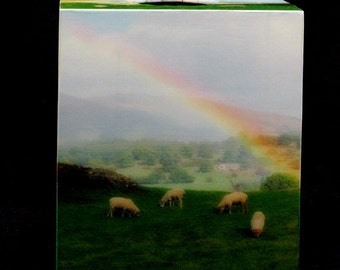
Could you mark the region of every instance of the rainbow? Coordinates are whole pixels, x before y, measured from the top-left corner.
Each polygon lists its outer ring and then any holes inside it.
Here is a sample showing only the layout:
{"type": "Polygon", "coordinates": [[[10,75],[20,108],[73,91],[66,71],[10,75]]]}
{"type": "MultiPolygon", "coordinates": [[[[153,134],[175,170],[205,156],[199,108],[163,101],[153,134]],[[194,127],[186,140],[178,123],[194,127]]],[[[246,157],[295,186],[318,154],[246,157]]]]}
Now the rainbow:
{"type": "Polygon", "coordinates": [[[261,130],[261,126],[258,121],[249,111],[239,107],[217,101],[207,95],[207,92],[201,86],[166,66],[149,53],[126,41],[120,36],[116,36],[113,34],[106,36],[99,35],[87,28],[77,29],[73,36],[78,38],[78,42],[89,52],[104,61],[109,61],[115,64],[119,63],[124,70],[128,70],[149,80],[153,83],[161,86],[159,91],[165,91],[167,95],[193,108],[204,115],[219,128],[233,131],[241,137],[243,144],[257,156],[278,170],[292,173],[299,178],[300,176],[300,157],[292,158],[286,150],[272,144],[270,140],[267,140],[261,130]]]}

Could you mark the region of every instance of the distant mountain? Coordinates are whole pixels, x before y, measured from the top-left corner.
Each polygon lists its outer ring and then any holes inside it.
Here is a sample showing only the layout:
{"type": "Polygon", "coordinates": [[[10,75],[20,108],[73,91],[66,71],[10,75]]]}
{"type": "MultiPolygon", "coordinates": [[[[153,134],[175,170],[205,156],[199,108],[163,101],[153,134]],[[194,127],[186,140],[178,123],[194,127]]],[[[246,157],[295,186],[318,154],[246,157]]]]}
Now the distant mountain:
{"type": "MultiPolygon", "coordinates": [[[[144,138],[154,138],[168,140],[195,141],[210,140],[223,140],[232,135],[232,131],[223,130],[200,113],[171,98],[165,98],[161,96],[153,96],[149,95],[137,96],[125,94],[118,94],[106,97],[101,97],[89,99],[82,99],[62,94],[59,98],[58,125],[58,141],[60,145],[97,140],[107,140],[117,138],[123,138],[132,140],[144,138]]],[[[267,134],[290,133],[300,133],[301,120],[295,118],[284,116],[251,111],[251,116],[256,118],[261,125],[261,129],[267,134]]]]}

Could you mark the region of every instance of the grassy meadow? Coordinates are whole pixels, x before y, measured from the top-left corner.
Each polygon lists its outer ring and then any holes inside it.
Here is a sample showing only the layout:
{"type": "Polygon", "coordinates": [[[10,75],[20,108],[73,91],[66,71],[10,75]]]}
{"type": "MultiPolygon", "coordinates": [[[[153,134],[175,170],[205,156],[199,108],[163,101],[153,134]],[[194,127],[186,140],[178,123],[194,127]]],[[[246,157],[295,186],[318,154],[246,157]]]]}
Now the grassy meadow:
{"type": "MultiPolygon", "coordinates": [[[[200,173],[197,166],[185,167],[188,173],[193,176],[193,182],[185,183],[176,183],[164,181],[159,183],[149,184],[141,182],[142,178],[147,176],[151,172],[150,168],[144,166],[140,166],[136,166],[127,168],[120,169],[116,169],[115,171],[132,179],[142,186],[167,189],[172,188],[180,188],[192,190],[204,190],[208,191],[215,190],[224,190],[228,191],[234,189],[233,184],[239,184],[243,190],[258,190],[260,184],[263,177],[258,175],[254,174],[253,170],[241,170],[237,172],[237,175],[233,175],[233,172],[225,172],[213,171],[204,173],[200,173]]],[[[166,172],[165,175],[169,175],[166,172]]]]}
{"type": "Polygon", "coordinates": [[[226,213],[218,214],[214,211],[217,205],[225,193],[221,191],[206,191],[188,190],[183,202],[183,208],[175,207],[159,207],[157,203],[167,189],[144,187],[142,189],[127,193],[117,190],[100,189],[84,190],[80,193],[74,193],[74,198],[70,200],[59,199],[57,212],[58,216],[57,229],[57,270],[74,270],[81,269],[92,270],[116,269],[220,269],[237,270],[268,269],[286,270],[298,268],[299,235],[299,190],[287,191],[273,191],[269,192],[257,191],[248,192],[249,198],[249,212],[242,214],[240,206],[233,206],[231,215],[226,213]],[[141,217],[107,217],[108,201],[111,196],[123,196],[132,198],[142,212],[141,217]],[[263,234],[258,238],[253,237],[250,232],[250,220],[253,213],[258,210],[262,211],[266,216],[266,222],[263,234]]]}

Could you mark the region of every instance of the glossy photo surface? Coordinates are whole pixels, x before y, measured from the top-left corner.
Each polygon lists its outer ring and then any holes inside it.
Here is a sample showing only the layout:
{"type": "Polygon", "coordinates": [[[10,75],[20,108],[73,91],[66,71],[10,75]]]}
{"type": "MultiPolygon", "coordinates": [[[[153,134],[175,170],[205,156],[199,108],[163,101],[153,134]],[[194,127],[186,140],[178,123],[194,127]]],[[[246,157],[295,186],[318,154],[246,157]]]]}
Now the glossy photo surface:
{"type": "Polygon", "coordinates": [[[303,49],[303,11],[281,0],[257,5],[251,2],[219,2],[215,8],[202,8],[203,3],[188,5],[181,4],[166,6],[146,3],[106,1],[84,8],[85,1],[62,1],[60,11],[59,46],[58,153],[58,218],[57,259],[58,269],[128,269],[137,267],[144,269],[297,269],[299,258],[299,211],[301,159],[302,93],[303,49]]]}

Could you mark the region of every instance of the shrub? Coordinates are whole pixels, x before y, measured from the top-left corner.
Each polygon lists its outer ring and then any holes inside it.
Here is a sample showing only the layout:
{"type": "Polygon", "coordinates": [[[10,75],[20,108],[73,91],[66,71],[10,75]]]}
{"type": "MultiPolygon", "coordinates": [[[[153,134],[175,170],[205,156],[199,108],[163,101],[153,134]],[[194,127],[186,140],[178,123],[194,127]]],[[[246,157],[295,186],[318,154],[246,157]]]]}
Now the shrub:
{"type": "Polygon", "coordinates": [[[273,173],[273,174],[267,177],[265,181],[261,183],[260,188],[260,190],[266,191],[271,190],[284,190],[295,189],[299,187],[299,183],[297,178],[294,176],[287,173],[273,173]]]}

